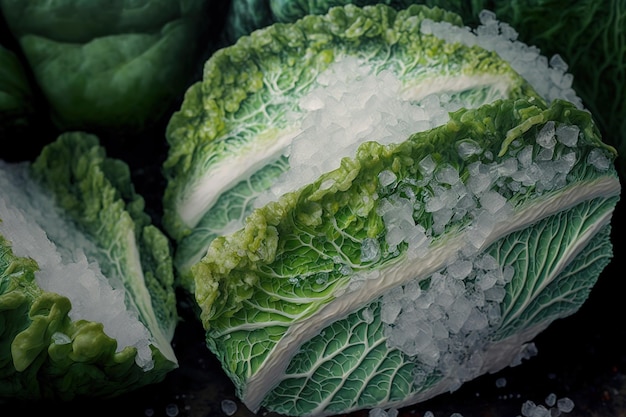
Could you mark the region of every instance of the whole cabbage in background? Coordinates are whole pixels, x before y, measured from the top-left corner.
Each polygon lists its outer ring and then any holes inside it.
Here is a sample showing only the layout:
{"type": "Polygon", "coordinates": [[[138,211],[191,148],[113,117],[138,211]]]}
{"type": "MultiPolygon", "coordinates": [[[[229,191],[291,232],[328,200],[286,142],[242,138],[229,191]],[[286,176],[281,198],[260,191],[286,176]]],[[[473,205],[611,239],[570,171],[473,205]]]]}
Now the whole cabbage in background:
{"type": "Polygon", "coordinates": [[[152,0],[131,1],[127,0],[64,0],[52,2],[39,0],[33,1],[1,0],[0,12],[26,61],[25,65],[48,104],[52,119],[60,130],[123,131],[140,129],[159,119],[181,95],[196,74],[198,63],[203,61],[211,48],[208,35],[212,32],[211,8],[216,7],[206,0],[176,1],[152,0]]]}
{"type": "Polygon", "coordinates": [[[203,79],[188,90],[180,110],[171,119],[166,133],[170,150],[163,167],[168,181],[164,197],[164,227],[176,242],[175,264],[183,287],[195,296],[210,350],[217,355],[245,405],[254,411],[265,409],[288,415],[334,415],[367,408],[403,407],[453,390],[477,376],[521,363],[534,337],[556,320],[574,314],[586,300],[600,273],[612,258],[611,219],[622,189],[614,166],[616,150],[602,141],[598,127],[575,93],[561,61],[540,56],[538,49],[516,42],[516,33],[489,13],[480,13],[481,25],[471,32],[456,13],[414,5],[401,11],[382,4],[360,8],[353,5],[333,8],[326,14],[306,16],[292,23],[270,25],[215,53],[206,64],[203,79]]]}
{"type": "Polygon", "coordinates": [[[408,0],[267,0],[263,1],[233,0],[225,30],[228,35],[228,41],[233,42],[239,37],[273,22],[292,22],[307,15],[324,13],[331,7],[348,4],[363,5],[382,3],[400,9],[412,4],[422,4],[439,7],[459,14],[467,24],[476,24],[479,12],[484,9],[495,12],[500,21],[509,23],[519,34],[519,39],[527,44],[539,47],[543,55],[550,56],[557,53],[563,57],[574,77],[573,85],[587,108],[592,112],[605,140],[620,151],[620,174],[626,175],[626,116],[626,61],[626,3],[622,0],[585,0],[581,1],[555,0],[408,0]],[[256,15],[256,8],[263,10],[262,16],[271,15],[260,21],[246,17],[256,15]]]}
{"type": "Polygon", "coordinates": [[[77,398],[110,398],[159,381],[179,365],[171,343],[178,320],[170,244],[165,235],[153,225],[144,210],[144,199],[134,191],[128,166],[122,161],[108,157],[95,136],[78,133],[64,133],[46,146],[34,162],[8,163],[0,160],[0,320],[0,402],[49,399],[66,400],[77,398]]]}

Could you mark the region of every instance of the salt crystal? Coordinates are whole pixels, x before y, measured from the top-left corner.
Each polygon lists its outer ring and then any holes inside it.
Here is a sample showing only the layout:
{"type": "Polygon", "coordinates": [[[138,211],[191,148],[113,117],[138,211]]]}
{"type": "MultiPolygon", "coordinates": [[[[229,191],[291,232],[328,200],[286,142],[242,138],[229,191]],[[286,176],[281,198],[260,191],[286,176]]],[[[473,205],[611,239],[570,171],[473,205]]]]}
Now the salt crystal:
{"type": "Polygon", "coordinates": [[[533,148],[531,145],[528,145],[522,149],[517,155],[518,160],[520,164],[523,168],[526,168],[530,166],[532,162],[532,158],[533,148]]]}
{"type": "Polygon", "coordinates": [[[450,329],[451,333],[458,333],[465,323],[469,317],[471,312],[472,307],[465,297],[457,297],[453,302],[448,311],[448,319],[447,324],[450,329]]]}
{"type": "Polygon", "coordinates": [[[549,148],[549,149],[553,148],[556,143],[555,132],[555,121],[549,121],[541,128],[536,137],[536,143],[545,148],[549,148]]]}
{"type": "Polygon", "coordinates": [[[459,182],[460,178],[459,175],[458,170],[450,165],[445,165],[438,170],[435,176],[438,181],[443,184],[453,185],[459,182]]]}
{"type": "Polygon", "coordinates": [[[381,186],[385,187],[392,184],[396,181],[397,177],[393,172],[388,170],[383,170],[385,171],[381,171],[378,175],[379,181],[381,186]]]}
{"type": "Polygon", "coordinates": [[[390,299],[386,299],[384,303],[382,304],[381,309],[381,320],[385,323],[390,324],[394,322],[400,313],[401,309],[401,304],[390,299]]]}
{"type": "MultiPolygon", "coordinates": [[[[353,273],[353,269],[350,265],[346,264],[342,264],[339,268],[339,272],[343,275],[349,275],[353,273]]],[[[319,278],[315,281],[319,284],[323,284],[327,281],[321,281],[321,279],[319,278]]]]}
{"type": "Polygon", "coordinates": [[[429,154],[421,160],[420,161],[418,165],[420,171],[423,175],[427,177],[431,175],[434,171],[436,167],[436,164],[434,160],[430,154],[429,154]]]}
{"type": "Polygon", "coordinates": [[[566,413],[570,413],[574,408],[574,403],[570,398],[566,397],[557,400],[557,408],[562,412],[566,413]]]}
{"type": "Polygon", "coordinates": [[[361,245],[361,254],[360,259],[362,263],[375,262],[380,258],[380,246],[378,240],[374,238],[365,238],[361,245]]]}
{"type": "Polygon", "coordinates": [[[479,12],[479,17],[480,23],[484,25],[487,24],[492,23],[496,21],[496,16],[495,12],[485,9],[484,9],[479,12]]]}
{"type": "Polygon", "coordinates": [[[411,301],[415,301],[421,295],[422,291],[418,281],[417,280],[413,280],[404,285],[403,291],[403,295],[411,301]]]}
{"type": "Polygon", "coordinates": [[[491,185],[493,181],[492,176],[484,173],[480,174],[477,174],[469,178],[467,182],[467,187],[473,194],[478,195],[488,189],[491,185]]]}
{"type": "Polygon", "coordinates": [[[179,412],[178,406],[175,404],[168,404],[166,407],[165,412],[166,416],[169,417],[174,417],[178,416],[179,412]]]}
{"type": "Polygon", "coordinates": [[[468,317],[463,325],[462,330],[466,332],[474,332],[486,329],[489,325],[488,317],[476,308],[472,308],[468,317]]]}
{"type": "Polygon", "coordinates": [[[536,158],[537,161],[551,161],[553,157],[554,153],[554,147],[550,147],[552,148],[544,148],[539,151],[536,158]]]}
{"type": "Polygon", "coordinates": [[[234,415],[237,411],[238,407],[235,401],[229,399],[225,399],[221,401],[221,409],[224,414],[228,416],[230,416],[234,415]]]}
{"type": "Polygon", "coordinates": [[[506,290],[502,287],[498,287],[494,286],[489,288],[485,290],[485,299],[492,302],[500,302],[505,299],[506,294],[506,290]]]}
{"type": "Polygon", "coordinates": [[[448,265],[447,270],[448,274],[453,278],[458,279],[464,279],[472,272],[473,266],[472,262],[468,260],[460,260],[448,265]]]}
{"type": "Polygon", "coordinates": [[[592,149],[589,154],[587,158],[587,163],[595,167],[597,170],[604,171],[608,170],[610,166],[610,161],[603,152],[597,149],[592,149]]]}
{"type": "Polygon", "coordinates": [[[498,281],[498,275],[492,272],[485,272],[480,274],[477,278],[477,283],[479,288],[483,291],[489,290],[494,287],[494,286],[498,281]]]}
{"type": "Polygon", "coordinates": [[[505,265],[502,272],[501,277],[501,283],[505,284],[511,281],[514,276],[515,272],[514,266],[510,265],[505,265]]]}
{"type": "Polygon", "coordinates": [[[486,209],[489,213],[494,214],[504,207],[507,201],[506,198],[495,191],[486,191],[480,198],[480,202],[482,207],[486,209]]]}
{"type": "Polygon", "coordinates": [[[564,145],[570,147],[574,147],[577,143],[580,130],[578,126],[572,125],[559,125],[556,129],[555,133],[558,141],[564,145]]]}
{"type": "Polygon", "coordinates": [[[466,237],[467,241],[475,248],[480,248],[484,244],[487,237],[493,229],[494,225],[492,214],[484,210],[477,213],[474,221],[471,226],[467,228],[466,237]]]}
{"type": "Polygon", "coordinates": [[[452,209],[444,208],[433,213],[433,232],[436,236],[444,233],[446,227],[452,218],[454,212],[452,209]]]}
{"type": "Polygon", "coordinates": [[[565,61],[559,54],[555,54],[550,58],[549,63],[550,67],[562,72],[563,72],[567,71],[568,67],[567,63],[565,61]]]}
{"type": "Polygon", "coordinates": [[[465,140],[457,143],[457,151],[460,157],[464,159],[468,159],[470,157],[474,155],[480,154],[482,152],[482,148],[475,141],[469,140],[465,140]]]}
{"type": "Polygon", "coordinates": [[[502,36],[506,39],[511,41],[515,41],[518,37],[518,32],[510,25],[506,23],[500,23],[500,29],[502,36]]]}
{"type": "Polygon", "coordinates": [[[550,407],[553,407],[556,403],[557,398],[556,394],[552,393],[550,393],[546,398],[545,400],[545,404],[550,407]]]}
{"type": "Polygon", "coordinates": [[[522,346],[519,353],[512,361],[510,365],[512,368],[521,364],[522,360],[531,358],[537,355],[538,352],[535,343],[527,343],[522,346]]]}
{"type": "Polygon", "coordinates": [[[499,177],[509,177],[517,171],[518,167],[518,161],[514,158],[506,158],[497,166],[496,171],[496,175],[499,177]]]}

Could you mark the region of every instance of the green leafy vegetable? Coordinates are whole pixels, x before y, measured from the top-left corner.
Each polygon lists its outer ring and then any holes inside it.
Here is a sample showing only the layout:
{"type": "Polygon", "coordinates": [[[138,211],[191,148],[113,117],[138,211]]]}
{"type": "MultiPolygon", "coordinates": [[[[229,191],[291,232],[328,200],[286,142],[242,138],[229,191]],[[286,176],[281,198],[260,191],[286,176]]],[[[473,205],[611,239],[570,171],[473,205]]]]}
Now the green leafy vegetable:
{"type": "Polygon", "coordinates": [[[525,352],[526,344],[553,321],[576,312],[612,255],[609,237],[611,215],[621,190],[613,164],[615,151],[602,143],[588,113],[559,100],[549,107],[520,100],[504,100],[472,110],[458,110],[446,125],[414,135],[401,144],[384,146],[372,142],[361,145],[355,159],[344,159],[340,169],[322,175],[317,181],[252,212],[242,230],[214,240],[205,258],[192,268],[196,279],[196,294],[210,349],[219,357],[245,403],[253,410],[263,407],[290,415],[338,414],[362,408],[403,406],[455,389],[463,382],[510,365],[525,352]],[[392,172],[393,182],[382,180],[392,172]]]}
{"type": "MultiPolygon", "coordinates": [[[[181,110],[174,114],[167,128],[167,138],[170,148],[164,167],[168,183],[165,191],[163,224],[166,230],[177,242],[175,265],[181,276],[183,286],[193,291],[193,281],[188,272],[190,266],[199,261],[213,238],[241,226],[244,218],[251,210],[258,195],[268,188],[291,166],[286,155],[291,142],[306,130],[304,119],[317,98],[327,87],[325,79],[336,73],[351,73],[342,66],[352,65],[363,85],[352,87],[367,92],[367,82],[378,74],[388,74],[390,83],[395,85],[390,105],[415,104],[414,110],[423,112],[440,111],[444,108],[473,107],[501,98],[537,96],[530,85],[498,55],[479,47],[450,42],[420,31],[422,20],[435,21],[462,28],[459,16],[441,10],[415,6],[401,12],[382,6],[361,9],[354,6],[333,9],[328,15],[309,16],[293,25],[275,25],[242,38],[234,46],[217,51],[205,65],[205,79],[189,88],[181,110]],[[445,103],[433,110],[428,103],[432,100],[445,103]]],[[[410,128],[429,127],[432,121],[424,117],[410,128]]],[[[352,111],[366,113],[366,108],[352,111]]],[[[364,119],[364,125],[373,123],[364,119]]]]}
{"type": "Polygon", "coordinates": [[[0,397],[6,399],[32,399],[51,398],[67,400],[77,397],[111,397],[163,379],[178,363],[170,344],[178,320],[173,282],[173,270],[169,240],[152,223],[144,211],[144,199],[133,191],[128,166],[120,160],[108,158],[95,136],[78,133],[65,133],[45,148],[33,163],[0,163],[0,276],[0,397]]]}
{"type": "MultiPolygon", "coordinates": [[[[309,14],[324,14],[332,7],[348,4],[363,5],[378,3],[383,3],[400,9],[416,3],[439,7],[459,14],[467,24],[477,23],[479,13],[484,9],[495,12],[498,19],[511,25],[519,35],[519,39],[528,44],[537,46],[545,56],[561,55],[573,74],[573,85],[585,104],[595,117],[606,141],[620,150],[620,155],[626,155],[626,120],[621,116],[626,110],[626,88],[623,81],[626,77],[626,4],[620,0],[586,0],[573,3],[565,0],[474,0],[470,1],[448,0],[309,0],[305,1],[265,0],[271,9],[272,22],[293,22],[309,14]]],[[[241,36],[272,23],[264,21],[236,33],[241,36]]],[[[243,20],[247,14],[255,14],[255,7],[237,9],[238,19],[243,20]]],[[[231,36],[231,41],[237,39],[231,36]]]]}
{"type": "Polygon", "coordinates": [[[207,51],[199,46],[204,44],[207,31],[202,28],[211,23],[207,15],[206,1],[169,1],[155,0],[129,1],[124,0],[100,1],[63,0],[54,2],[1,0],[0,9],[13,35],[17,40],[30,68],[52,111],[52,116],[58,127],[64,130],[99,130],[138,129],[156,121],[173,103],[187,86],[200,56],[207,51]]]}
{"type": "Polygon", "coordinates": [[[516,31],[487,10],[479,13],[480,26],[470,29],[457,14],[416,4],[401,10],[382,4],[360,7],[350,4],[287,23],[276,23],[239,38],[235,44],[216,52],[206,64],[203,81],[193,85],[167,127],[169,154],[163,168],[169,182],[164,197],[164,227],[176,242],[175,265],[183,287],[195,296],[210,350],[216,354],[245,404],[253,411],[264,409],[290,415],[334,415],[366,408],[404,406],[455,390],[466,381],[519,362],[531,354],[532,340],[555,320],[576,313],[612,256],[610,221],[621,192],[614,148],[602,141],[600,131],[571,84],[571,76],[558,58],[546,59],[537,48],[518,41],[516,31]]]}

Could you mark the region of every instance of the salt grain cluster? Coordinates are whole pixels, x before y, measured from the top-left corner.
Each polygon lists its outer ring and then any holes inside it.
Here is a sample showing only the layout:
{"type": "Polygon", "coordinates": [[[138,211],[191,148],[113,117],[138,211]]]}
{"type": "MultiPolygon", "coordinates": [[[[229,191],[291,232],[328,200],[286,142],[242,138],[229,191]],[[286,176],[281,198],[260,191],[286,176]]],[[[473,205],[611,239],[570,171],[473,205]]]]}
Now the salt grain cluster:
{"type": "Polygon", "coordinates": [[[447,22],[436,22],[428,19],[423,21],[420,29],[423,34],[431,34],[452,43],[459,43],[471,46],[477,45],[487,50],[495,52],[502,58],[508,62],[514,70],[524,77],[543,98],[550,102],[556,99],[563,99],[571,102],[579,108],[583,108],[582,101],[572,87],[573,75],[567,72],[568,66],[561,56],[555,55],[549,59],[541,54],[540,50],[534,46],[530,46],[518,40],[518,34],[513,27],[506,23],[497,21],[495,13],[484,9],[479,15],[480,25],[474,30],[467,27],[459,27],[447,22]]]}
{"type": "MultiPolygon", "coordinates": [[[[437,166],[429,155],[420,162],[421,178],[404,181],[386,173],[380,183],[379,194],[388,196],[379,200],[378,213],[385,223],[387,251],[395,257],[399,243],[408,243],[407,256],[426,257],[433,240],[446,232],[459,233],[465,243],[451,258],[446,268],[428,277],[419,277],[387,292],[382,298],[381,319],[386,325],[387,345],[401,350],[421,363],[420,374],[416,376],[418,385],[436,369],[457,379],[459,384],[476,376],[483,363],[481,349],[491,329],[496,328],[500,317],[500,305],[506,293],[505,286],[514,276],[512,266],[502,266],[490,255],[482,252],[490,234],[498,223],[508,221],[515,210],[510,199],[533,198],[566,185],[568,175],[579,157],[575,148],[579,139],[578,127],[547,122],[538,132],[533,143],[513,142],[504,156],[497,160],[486,150],[482,149],[475,143],[457,148],[462,158],[481,153],[483,160],[467,165],[469,176],[465,181],[455,167],[448,164],[437,166]],[[427,229],[419,221],[430,215],[433,219],[427,229]]],[[[371,240],[364,242],[364,252],[378,256],[389,256],[382,247],[371,240]]],[[[599,151],[593,167],[601,171],[607,169],[607,156],[599,151]]],[[[363,279],[377,278],[364,274],[363,279]]]]}
{"type": "MultiPolygon", "coordinates": [[[[51,196],[28,177],[28,164],[10,164],[0,161],[0,233],[11,242],[13,252],[16,256],[33,258],[41,269],[35,273],[37,285],[46,291],[60,294],[68,298],[73,306],[68,315],[73,320],[81,319],[103,323],[105,334],[117,340],[117,351],[133,345],[137,350],[136,363],[145,370],[151,369],[154,365],[150,348],[150,334],[146,327],[139,321],[136,313],[127,309],[125,301],[125,291],[120,277],[105,277],[95,259],[102,255],[97,247],[55,208],[55,203],[51,196]]],[[[62,344],[71,343],[69,336],[58,332],[51,336],[54,343],[62,344]]]]}
{"type": "Polygon", "coordinates": [[[552,393],[548,395],[545,401],[545,405],[537,404],[530,400],[524,402],[521,408],[521,415],[524,417],[558,417],[564,414],[570,413],[574,408],[574,403],[569,397],[557,398],[556,394],[552,393]]]}
{"type": "Polygon", "coordinates": [[[445,269],[431,276],[428,284],[422,288],[424,280],[414,280],[393,289],[384,295],[381,302],[381,321],[386,324],[385,331],[388,345],[399,349],[419,361],[420,367],[416,374],[416,383],[421,384],[436,369],[446,375],[452,376],[457,379],[458,385],[474,377],[483,364],[482,346],[491,329],[499,322],[501,316],[499,304],[505,296],[504,286],[512,279],[513,271],[511,267],[502,268],[492,256],[485,254],[472,260],[460,259],[450,265],[445,269]],[[468,359],[468,352],[473,352],[468,359]]]}
{"type": "MultiPolygon", "coordinates": [[[[461,173],[450,164],[437,166],[429,154],[419,164],[421,179],[397,180],[392,173],[382,172],[379,176],[379,194],[383,195],[389,189],[397,191],[380,199],[376,212],[382,217],[386,227],[386,242],[389,252],[393,253],[401,242],[409,243],[409,256],[420,258],[425,255],[433,238],[445,233],[448,228],[460,225],[469,218],[473,219],[471,225],[465,229],[465,254],[470,254],[480,249],[497,223],[509,219],[514,209],[509,201],[512,196],[521,196],[532,192],[537,195],[566,186],[568,175],[579,157],[573,147],[577,144],[579,132],[577,126],[561,125],[556,127],[554,122],[547,122],[537,135],[536,144],[522,145],[516,142],[512,144],[507,155],[497,161],[489,151],[481,149],[476,142],[469,140],[459,143],[457,149],[462,159],[481,153],[484,161],[473,162],[467,168],[470,178],[461,182],[461,173]],[[427,229],[414,219],[428,216],[432,217],[432,226],[427,229]]],[[[606,170],[610,163],[606,155],[599,151],[590,155],[597,170],[606,170]]],[[[370,253],[375,244],[371,242],[364,242],[364,252],[370,253]]]]}
{"type": "Polygon", "coordinates": [[[413,133],[427,130],[446,123],[449,119],[447,103],[432,95],[416,103],[401,98],[402,83],[389,69],[376,73],[372,64],[360,61],[354,57],[346,57],[336,61],[329,69],[318,76],[316,87],[300,99],[298,112],[287,116],[289,125],[300,125],[301,132],[294,138],[285,153],[288,157],[290,169],[275,181],[270,189],[259,195],[255,201],[255,206],[259,207],[287,192],[291,191],[316,180],[322,174],[338,168],[343,157],[353,157],[359,145],[366,141],[374,141],[384,145],[405,140],[413,133]]]}

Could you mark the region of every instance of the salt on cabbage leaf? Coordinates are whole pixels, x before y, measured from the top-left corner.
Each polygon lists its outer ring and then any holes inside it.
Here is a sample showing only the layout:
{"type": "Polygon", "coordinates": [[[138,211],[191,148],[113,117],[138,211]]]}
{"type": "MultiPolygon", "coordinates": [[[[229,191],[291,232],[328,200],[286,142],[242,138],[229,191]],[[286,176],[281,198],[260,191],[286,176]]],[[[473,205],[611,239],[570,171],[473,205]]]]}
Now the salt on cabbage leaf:
{"type": "MultiPolygon", "coordinates": [[[[626,155],[626,119],[622,116],[626,110],[626,88],[623,81],[626,77],[626,3],[621,0],[587,0],[574,2],[562,0],[382,0],[265,0],[266,5],[257,7],[270,8],[271,22],[263,21],[252,27],[247,14],[255,14],[255,7],[239,8],[230,12],[238,17],[230,17],[225,30],[229,31],[231,43],[236,40],[235,34],[241,36],[274,22],[293,22],[309,14],[321,14],[338,5],[353,4],[361,6],[374,3],[383,3],[400,9],[412,4],[422,4],[439,7],[457,13],[469,24],[476,23],[479,12],[484,9],[494,11],[499,19],[515,28],[520,40],[540,48],[544,56],[561,55],[573,74],[573,85],[588,109],[592,112],[605,140],[620,151],[621,155],[626,155]],[[248,21],[246,26],[232,24],[238,21],[248,21]]],[[[626,161],[620,156],[621,166],[626,166],[626,161]]]]}
{"type": "MultiPolygon", "coordinates": [[[[292,24],[276,24],[243,37],[234,45],[217,51],[205,65],[204,78],[188,90],[181,108],[171,118],[166,133],[170,151],[163,167],[168,181],[164,196],[163,225],[168,234],[176,241],[175,266],[181,278],[181,285],[193,293],[193,281],[188,269],[200,260],[215,237],[240,227],[246,215],[252,210],[256,198],[291,167],[287,154],[293,141],[306,130],[302,119],[315,108],[318,97],[332,81],[334,72],[346,73],[344,65],[352,63],[357,84],[349,87],[355,91],[368,91],[370,78],[381,79],[382,73],[387,76],[393,107],[412,103],[415,112],[428,112],[428,102],[436,101],[444,112],[442,122],[450,109],[475,107],[501,98],[538,97],[533,87],[500,56],[479,46],[451,42],[422,30],[422,22],[438,22],[448,28],[464,29],[460,16],[440,9],[413,6],[401,11],[382,5],[362,8],[350,5],[332,9],[327,15],[310,15],[292,24]]],[[[406,134],[431,127],[430,117],[425,117],[421,124],[417,119],[406,134]]],[[[367,114],[368,102],[364,102],[349,111],[367,114]]],[[[407,120],[395,120],[395,124],[401,127],[407,120]]],[[[363,127],[374,122],[363,119],[363,127]]]]}
{"type": "Polygon", "coordinates": [[[266,409],[289,415],[333,415],[366,408],[403,407],[455,389],[468,380],[518,362],[535,336],[557,319],[576,313],[612,256],[610,221],[621,190],[614,164],[616,150],[603,143],[589,113],[559,99],[547,106],[539,100],[505,99],[473,109],[453,111],[447,124],[416,134],[397,144],[363,143],[353,158],[344,158],[339,169],[325,173],[314,182],[253,211],[242,229],[214,240],[202,261],[192,267],[196,294],[210,350],[217,355],[243,402],[252,410],[266,409]]]}
{"type": "Polygon", "coordinates": [[[584,1],[571,2],[563,0],[540,0],[484,1],[498,16],[502,20],[507,22],[518,30],[520,39],[539,47],[545,55],[558,54],[563,57],[573,75],[573,85],[587,108],[591,111],[603,135],[604,140],[618,150],[621,177],[626,177],[626,120],[623,116],[626,111],[626,85],[623,80],[626,79],[626,2],[620,0],[584,1]]]}
{"type": "Polygon", "coordinates": [[[255,411],[265,409],[288,415],[334,415],[362,409],[400,407],[453,391],[469,379],[520,362],[535,337],[555,320],[576,313],[612,256],[609,222],[622,190],[614,164],[617,152],[604,142],[590,112],[584,108],[559,62],[540,56],[538,49],[519,42],[513,28],[496,20],[492,12],[480,12],[478,29],[467,28],[457,14],[417,5],[400,10],[381,4],[361,8],[354,5],[331,8],[326,15],[308,15],[291,24],[278,23],[255,31],[216,53],[205,65],[204,80],[189,88],[180,111],[172,117],[166,134],[171,149],[163,168],[169,182],[164,197],[164,226],[177,245],[174,262],[183,286],[194,295],[210,349],[218,358],[246,406],[255,411]]]}
{"type": "Polygon", "coordinates": [[[136,130],[151,124],[164,114],[189,84],[199,59],[208,50],[207,29],[214,23],[207,11],[209,3],[201,0],[183,1],[143,0],[139,1],[115,0],[84,1],[80,0],[44,1],[29,1],[1,0],[0,12],[18,43],[37,84],[48,102],[52,119],[61,130],[136,130]]]}
{"type": "Polygon", "coordinates": [[[173,267],[169,240],[152,222],[144,210],[144,199],[134,191],[128,166],[120,160],[107,157],[96,136],[76,132],[63,134],[46,146],[34,162],[9,163],[0,161],[0,357],[0,397],[4,400],[53,399],[68,400],[83,397],[112,397],[160,380],[179,365],[171,344],[178,319],[173,281],[173,267]]]}

